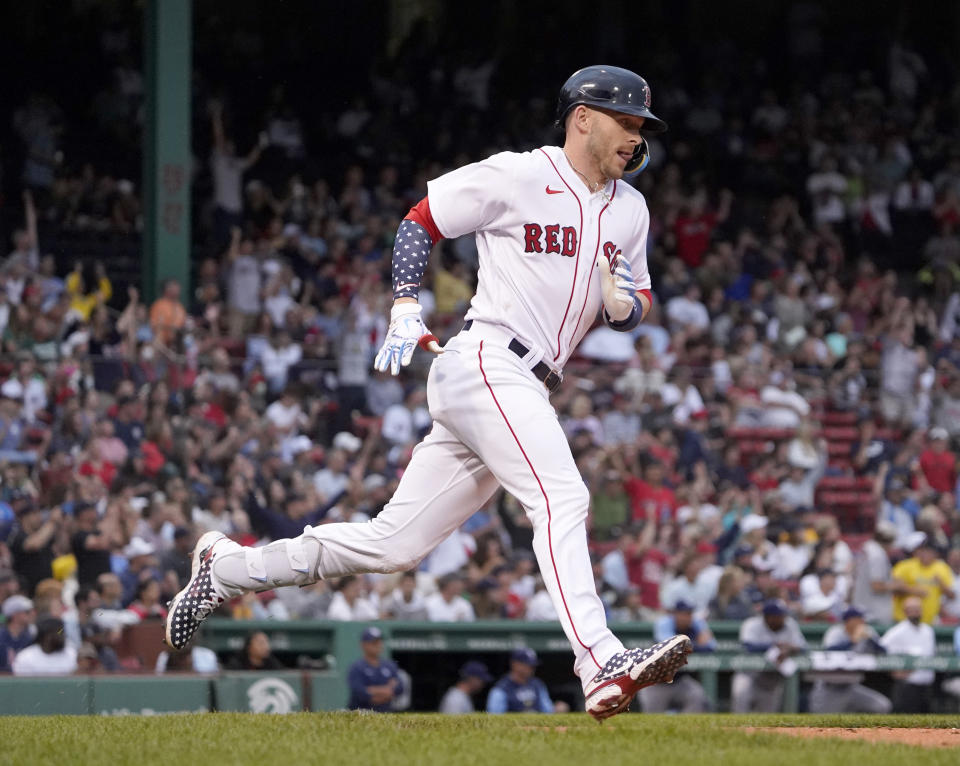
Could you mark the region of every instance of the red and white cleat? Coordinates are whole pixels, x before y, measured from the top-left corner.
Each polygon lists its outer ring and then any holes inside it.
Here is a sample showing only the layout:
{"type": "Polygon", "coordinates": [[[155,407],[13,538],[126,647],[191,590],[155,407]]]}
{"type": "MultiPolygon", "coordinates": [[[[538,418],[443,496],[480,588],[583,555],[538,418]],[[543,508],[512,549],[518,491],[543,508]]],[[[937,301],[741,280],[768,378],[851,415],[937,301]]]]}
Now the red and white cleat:
{"type": "Polygon", "coordinates": [[[655,684],[672,682],[676,671],[687,663],[687,655],[693,651],[692,641],[685,635],[677,635],[645,649],[637,648],[626,650],[613,656],[588,684],[585,690],[586,711],[597,720],[603,720],[626,710],[639,690],[655,684]]]}

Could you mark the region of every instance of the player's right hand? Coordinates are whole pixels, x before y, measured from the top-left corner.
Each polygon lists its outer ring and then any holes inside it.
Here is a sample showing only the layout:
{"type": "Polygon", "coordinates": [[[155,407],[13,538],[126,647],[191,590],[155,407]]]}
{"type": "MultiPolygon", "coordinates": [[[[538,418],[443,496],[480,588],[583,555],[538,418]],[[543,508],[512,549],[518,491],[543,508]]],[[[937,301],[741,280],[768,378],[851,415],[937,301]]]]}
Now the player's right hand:
{"type": "Polygon", "coordinates": [[[400,368],[409,364],[420,339],[429,332],[422,321],[421,315],[422,307],[417,303],[395,303],[391,311],[391,321],[383,344],[376,356],[374,363],[375,369],[382,372],[389,368],[392,375],[398,375],[400,368]]]}

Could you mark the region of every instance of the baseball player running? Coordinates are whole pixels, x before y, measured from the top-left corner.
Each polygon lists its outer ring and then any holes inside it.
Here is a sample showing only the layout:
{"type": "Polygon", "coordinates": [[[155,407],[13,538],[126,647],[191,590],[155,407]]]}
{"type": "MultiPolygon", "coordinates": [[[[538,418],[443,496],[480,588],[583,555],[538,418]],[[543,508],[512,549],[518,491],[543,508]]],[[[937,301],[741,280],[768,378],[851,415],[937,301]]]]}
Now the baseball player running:
{"type": "Polygon", "coordinates": [[[533,524],[535,553],[547,588],[575,655],[574,670],[582,682],[587,712],[599,720],[626,710],[639,688],[670,680],[692,650],[690,639],[680,634],[645,649],[627,649],[607,627],[602,603],[596,592],[584,529],[590,500],[548,396],[561,383],[563,366],[598,314],[613,330],[628,331],[637,326],[652,306],[645,250],[649,216],[643,196],[621,180],[625,173],[641,171],[649,159],[643,133],[665,131],[667,126],[651,112],[650,90],[644,78],[620,67],[594,66],[574,72],[561,89],[556,119],[565,132],[564,147],[547,146],[525,153],[505,152],[445,174],[428,184],[428,195],[411,209],[398,229],[393,256],[394,303],[389,330],[374,366],[397,374],[429,336],[416,298],[430,251],[440,239],[475,232],[479,254],[478,287],[461,330],[432,362],[427,387],[433,430],[416,449],[391,502],[371,522],[307,526],[300,536],[255,548],[244,548],[218,533],[203,534],[194,551],[192,578],[171,602],[165,630],[168,645],[185,647],[203,620],[224,601],[245,592],[369,572],[409,570],[489,499],[500,485],[520,501],[533,524]]]}

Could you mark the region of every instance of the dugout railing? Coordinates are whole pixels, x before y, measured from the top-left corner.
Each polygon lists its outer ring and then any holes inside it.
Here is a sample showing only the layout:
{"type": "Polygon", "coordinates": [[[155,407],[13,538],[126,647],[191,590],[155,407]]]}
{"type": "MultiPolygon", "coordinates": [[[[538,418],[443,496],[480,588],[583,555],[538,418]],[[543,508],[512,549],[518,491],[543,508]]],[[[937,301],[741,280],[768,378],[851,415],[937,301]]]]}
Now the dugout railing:
{"type": "MultiPolygon", "coordinates": [[[[383,621],[376,623],[384,632],[385,650],[415,679],[414,706],[419,709],[433,709],[445,689],[456,680],[458,667],[468,659],[484,660],[495,674],[506,671],[509,651],[522,645],[535,649],[543,660],[539,673],[554,691],[575,706],[579,701],[579,685],[571,674],[572,657],[568,641],[557,623],[506,621],[479,621],[471,623],[444,623],[383,621]]],[[[241,648],[247,635],[254,630],[263,630],[270,639],[273,651],[294,667],[306,658],[322,658],[335,673],[326,689],[347,699],[346,670],[360,655],[360,634],[368,623],[325,621],[243,621],[215,618],[204,623],[199,641],[225,659],[241,648]]],[[[867,674],[882,688],[887,685],[891,671],[928,667],[947,675],[960,674],[960,658],[953,653],[954,626],[935,626],[937,657],[927,659],[892,655],[876,657],[819,651],[828,623],[800,623],[809,647],[808,653],[797,658],[798,673],[786,679],[785,712],[800,710],[802,684],[806,673],[856,670],[867,674]]],[[[762,656],[743,653],[738,638],[740,621],[715,621],[710,623],[718,644],[716,653],[692,655],[688,668],[697,675],[717,710],[726,708],[730,678],[734,672],[771,669],[762,656]]],[[[653,638],[653,625],[648,622],[629,622],[611,626],[627,646],[650,644],[653,638]]]]}

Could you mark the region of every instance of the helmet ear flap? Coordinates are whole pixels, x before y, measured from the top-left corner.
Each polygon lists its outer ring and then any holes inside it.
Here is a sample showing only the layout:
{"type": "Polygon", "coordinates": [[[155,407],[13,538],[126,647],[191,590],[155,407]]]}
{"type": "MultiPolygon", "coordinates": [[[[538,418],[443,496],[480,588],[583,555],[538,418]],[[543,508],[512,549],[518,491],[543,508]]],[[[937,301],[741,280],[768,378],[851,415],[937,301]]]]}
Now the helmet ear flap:
{"type": "Polygon", "coordinates": [[[643,171],[649,163],[650,158],[649,147],[645,139],[641,136],[639,142],[635,148],[631,159],[626,165],[624,169],[624,174],[630,176],[637,175],[643,171]]]}

